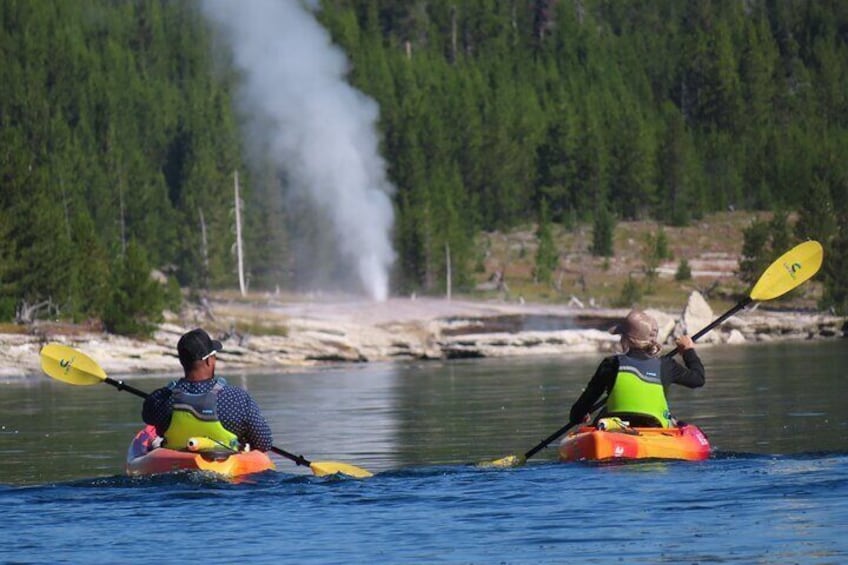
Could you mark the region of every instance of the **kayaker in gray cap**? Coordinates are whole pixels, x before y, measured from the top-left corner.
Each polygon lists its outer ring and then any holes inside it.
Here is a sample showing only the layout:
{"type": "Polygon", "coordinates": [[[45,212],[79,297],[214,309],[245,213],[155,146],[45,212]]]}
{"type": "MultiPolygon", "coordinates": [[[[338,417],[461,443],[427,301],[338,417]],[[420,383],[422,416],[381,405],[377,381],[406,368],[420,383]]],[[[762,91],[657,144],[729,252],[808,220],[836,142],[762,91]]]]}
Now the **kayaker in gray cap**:
{"type": "Polygon", "coordinates": [[[604,408],[597,418],[616,417],[634,427],[673,427],[675,422],[670,413],[665,391],[672,384],[677,384],[690,388],[698,388],[705,384],[705,369],[695,350],[693,341],[687,334],[677,338],[676,343],[685,365],[681,365],[671,357],[658,357],[662,346],[657,341],[658,328],[656,320],[641,310],[633,309],[626,317],[609,330],[620,335],[621,354],[604,358],[584,391],[571,408],[570,421],[577,424],[586,419],[595,403],[605,392],[607,396],[604,408]]]}
{"type": "Polygon", "coordinates": [[[184,377],[152,392],[143,404],[142,417],[145,422],[155,426],[159,436],[164,438],[164,445],[172,449],[185,449],[189,438],[208,438],[223,449],[237,451],[249,445],[251,449],[270,450],[273,442],[271,430],[252,397],[244,390],[230,385],[223,379],[215,375],[217,354],[222,351],[222,342],[212,339],[203,329],[198,328],[188,332],[181,337],[177,346],[178,356],[184,371],[184,377]]]}

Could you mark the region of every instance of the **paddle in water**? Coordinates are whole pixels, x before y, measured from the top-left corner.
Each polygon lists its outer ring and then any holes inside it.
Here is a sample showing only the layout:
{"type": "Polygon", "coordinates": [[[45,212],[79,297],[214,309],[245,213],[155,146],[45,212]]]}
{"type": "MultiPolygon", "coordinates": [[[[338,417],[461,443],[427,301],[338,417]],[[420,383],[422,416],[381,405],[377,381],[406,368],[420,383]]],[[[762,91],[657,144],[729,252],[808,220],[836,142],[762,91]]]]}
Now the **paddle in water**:
{"type": "MultiPolygon", "coordinates": [[[[692,336],[692,340],[696,341],[730,317],[754,301],[763,301],[777,298],[796,288],[816,274],[823,263],[823,248],[818,241],[806,241],[796,246],[779,257],[762,274],[747,296],[707,326],[692,336]]],[[[509,467],[521,465],[579,423],[569,422],[522,455],[510,455],[493,461],[480,463],[479,466],[509,467]]],[[[591,409],[592,413],[603,405],[602,400],[591,409]]],[[[678,351],[675,349],[666,355],[671,356],[678,351]]]]}
{"type": "MultiPolygon", "coordinates": [[[[86,386],[102,383],[106,383],[120,390],[124,390],[142,398],[147,398],[148,394],[119,380],[108,377],[100,365],[84,353],[68,346],[57,343],[51,343],[44,346],[41,351],[41,365],[43,372],[52,378],[69,384],[86,386]]],[[[374,475],[362,468],[349,464],[331,461],[313,462],[300,455],[296,455],[272,445],[271,451],[293,461],[298,465],[308,466],[316,476],[324,476],[341,474],[356,478],[366,478],[374,475]]]]}

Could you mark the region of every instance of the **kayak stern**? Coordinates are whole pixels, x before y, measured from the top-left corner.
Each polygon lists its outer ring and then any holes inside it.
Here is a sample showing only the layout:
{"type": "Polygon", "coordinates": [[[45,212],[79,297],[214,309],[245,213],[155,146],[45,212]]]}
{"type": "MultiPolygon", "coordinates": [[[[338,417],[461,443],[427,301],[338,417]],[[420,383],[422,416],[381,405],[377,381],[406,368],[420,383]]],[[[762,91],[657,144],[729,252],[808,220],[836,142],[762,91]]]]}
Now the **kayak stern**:
{"type": "Polygon", "coordinates": [[[676,428],[629,428],[607,431],[590,426],[584,426],[567,436],[561,441],[559,449],[559,459],[564,462],[579,461],[605,461],[619,459],[662,459],[695,461],[706,459],[710,456],[711,447],[705,434],[696,425],[689,424],[676,428]]]}
{"type": "Polygon", "coordinates": [[[275,469],[275,465],[266,453],[257,450],[234,453],[215,453],[183,451],[154,446],[157,438],[155,427],[147,426],[135,436],[128,449],[126,464],[127,475],[149,475],[183,471],[201,471],[214,473],[229,478],[275,469]]]}

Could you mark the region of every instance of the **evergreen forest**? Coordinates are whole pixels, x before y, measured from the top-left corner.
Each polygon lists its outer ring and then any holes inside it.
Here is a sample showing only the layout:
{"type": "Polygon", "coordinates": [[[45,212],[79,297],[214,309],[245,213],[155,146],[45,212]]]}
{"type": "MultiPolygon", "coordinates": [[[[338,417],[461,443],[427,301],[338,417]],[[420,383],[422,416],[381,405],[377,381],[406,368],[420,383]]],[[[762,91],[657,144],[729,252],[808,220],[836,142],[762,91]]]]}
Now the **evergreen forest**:
{"type": "MultiPolygon", "coordinates": [[[[349,83],[379,104],[380,149],[394,192],[392,292],[443,293],[448,269],[457,290],[472,287],[476,234],[536,223],[538,237],[548,242],[547,225],[591,224],[596,234],[591,253],[611,256],[610,234],[618,220],[646,219],[680,227],[712,212],[728,209],[774,211],[775,221],[750,228],[743,249],[749,261],[769,262],[790,243],[815,238],[825,245],[822,307],[848,312],[848,2],[834,0],[323,0],[314,15],[349,59],[349,83]]],[[[243,210],[244,263],[253,289],[298,288],[299,261],[290,230],[304,221],[274,197],[287,178],[250,154],[236,100],[240,75],[213,47],[217,39],[196,0],[3,0],[0,13],[0,320],[28,321],[34,318],[97,319],[113,332],[143,335],[187,291],[238,287],[233,186],[238,171],[243,210]],[[149,276],[153,269],[163,274],[164,284],[149,276]]],[[[553,268],[548,258],[537,267],[542,274],[553,268]]]]}

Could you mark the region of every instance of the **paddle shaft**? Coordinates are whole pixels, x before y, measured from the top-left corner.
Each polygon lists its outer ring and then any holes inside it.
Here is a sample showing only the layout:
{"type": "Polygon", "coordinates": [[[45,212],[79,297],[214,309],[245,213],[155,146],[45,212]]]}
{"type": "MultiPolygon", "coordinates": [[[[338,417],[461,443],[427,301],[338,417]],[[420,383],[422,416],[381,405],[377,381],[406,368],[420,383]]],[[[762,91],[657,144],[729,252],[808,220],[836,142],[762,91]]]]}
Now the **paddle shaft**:
{"type": "Polygon", "coordinates": [[[710,331],[730,317],[750,304],[752,301],[751,297],[747,297],[741,301],[722,315],[694,335],[692,336],[692,340],[696,341],[710,331]]]}
{"type": "MultiPolygon", "coordinates": [[[[578,424],[580,422],[569,422],[556,431],[530,450],[524,454],[524,460],[528,459],[546,447],[562,435],[578,424]]],[[[594,412],[605,404],[606,398],[599,400],[590,410],[590,414],[594,412]]]]}
{"type": "MultiPolygon", "coordinates": [[[[697,341],[700,338],[745,307],[752,302],[751,296],[749,296],[739,302],[730,309],[691,337],[693,342],[697,341]]],[[[677,347],[675,349],[665,354],[664,357],[673,357],[678,351],[677,347]]]]}
{"type": "MultiPolygon", "coordinates": [[[[821,244],[816,241],[806,241],[794,247],[782,255],[770,264],[757,281],[747,297],[742,300],[729,310],[693,336],[691,340],[695,341],[755,300],[760,301],[777,298],[792,290],[816,274],[821,266],[823,258],[823,252],[821,244]]],[[[676,351],[672,351],[668,356],[673,355],[676,351]]]]}
{"type": "Polygon", "coordinates": [[[277,454],[289,459],[294,462],[298,465],[310,467],[313,463],[301,455],[296,455],[275,446],[272,446],[270,450],[277,454]]]}
{"type": "Polygon", "coordinates": [[[149,394],[127,384],[120,380],[116,380],[109,377],[104,378],[104,382],[113,386],[120,391],[124,391],[124,390],[144,399],[148,398],[149,394]]]}
{"type": "Polygon", "coordinates": [[[528,459],[547,446],[575,426],[579,422],[569,422],[548,437],[529,451],[524,454],[524,460],[528,459]]]}

